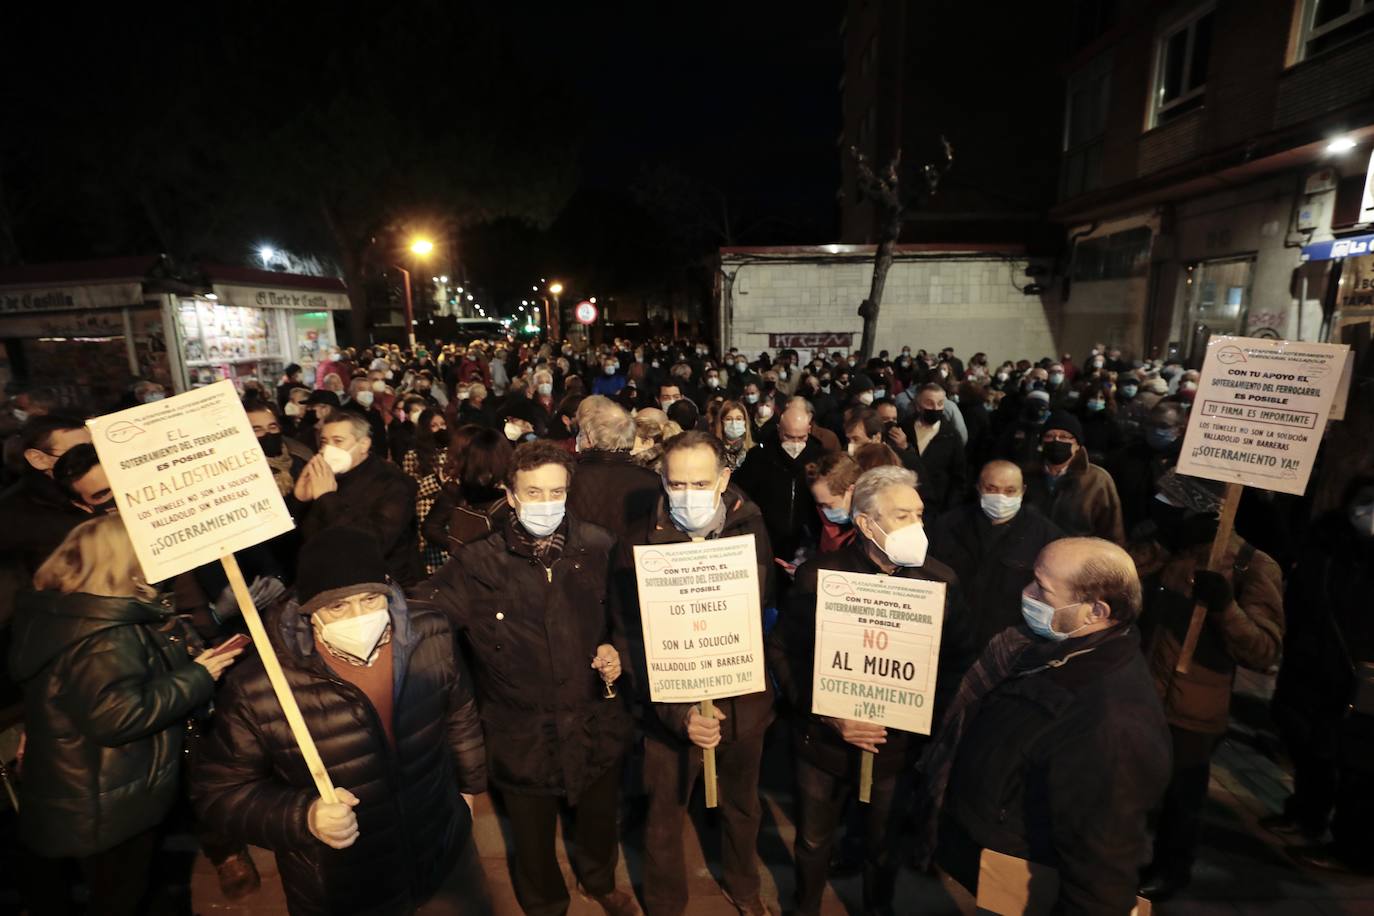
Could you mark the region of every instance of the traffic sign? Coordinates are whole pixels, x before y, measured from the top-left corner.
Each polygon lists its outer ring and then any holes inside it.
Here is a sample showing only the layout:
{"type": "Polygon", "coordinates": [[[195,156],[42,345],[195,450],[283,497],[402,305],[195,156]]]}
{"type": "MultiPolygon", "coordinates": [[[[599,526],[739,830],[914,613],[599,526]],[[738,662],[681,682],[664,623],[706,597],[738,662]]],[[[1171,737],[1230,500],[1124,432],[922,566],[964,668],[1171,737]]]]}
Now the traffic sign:
{"type": "Polygon", "coordinates": [[[576,306],[575,313],[575,317],[578,322],[584,325],[590,325],[595,323],[598,313],[596,305],[589,301],[582,301],[576,306]]]}

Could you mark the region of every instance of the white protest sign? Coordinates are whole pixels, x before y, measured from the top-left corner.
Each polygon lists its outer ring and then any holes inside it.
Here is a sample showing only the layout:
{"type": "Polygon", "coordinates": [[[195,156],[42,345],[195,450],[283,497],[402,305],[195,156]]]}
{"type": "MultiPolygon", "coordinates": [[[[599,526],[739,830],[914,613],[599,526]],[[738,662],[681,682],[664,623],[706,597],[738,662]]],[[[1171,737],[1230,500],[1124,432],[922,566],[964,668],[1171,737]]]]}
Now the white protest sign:
{"type": "Polygon", "coordinates": [[[1354,350],[1348,350],[1345,358],[1344,367],[1333,395],[1331,406],[1328,417],[1329,420],[1335,421],[1344,420],[1349,393],[1352,386],[1354,366],[1356,357],[1354,350]]]}
{"type": "Polygon", "coordinates": [[[224,554],[265,541],[295,527],[231,381],[223,381],[170,398],[88,420],[87,425],[147,581],[155,583],[221,558],[224,554]]]}
{"type": "Polygon", "coordinates": [[[1348,349],[1347,345],[1220,336],[1210,338],[1177,467],[1179,473],[1298,495],[1303,494],[1312,471],[1332,401],[1343,370],[1348,349]]]}
{"type": "Polygon", "coordinates": [[[656,702],[696,702],[765,691],[761,611],[754,535],[736,537],[674,544],[634,546],[634,555],[651,699],[656,702]]]}
{"type": "Polygon", "coordinates": [[[947,587],[941,582],[819,569],[818,575],[812,712],[818,715],[863,721],[918,734],[930,734],[947,587]]]}

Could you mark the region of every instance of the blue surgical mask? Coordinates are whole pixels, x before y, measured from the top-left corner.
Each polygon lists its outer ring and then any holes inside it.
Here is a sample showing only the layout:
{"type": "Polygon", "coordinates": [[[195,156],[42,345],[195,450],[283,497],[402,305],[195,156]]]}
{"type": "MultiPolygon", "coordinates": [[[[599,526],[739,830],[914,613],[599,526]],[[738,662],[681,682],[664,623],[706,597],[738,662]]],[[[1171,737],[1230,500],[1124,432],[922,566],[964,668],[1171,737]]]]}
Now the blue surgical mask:
{"type": "Polygon", "coordinates": [[[1138,387],[1134,385],[1122,385],[1120,389],[1120,393],[1123,398],[1127,400],[1134,398],[1138,391],[1138,387]]]}
{"type": "Polygon", "coordinates": [[[537,538],[546,537],[554,533],[562,522],[566,511],[566,504],[563,500],[543,502],[526,502],[518,499],[518,519],[529,533],[537,538]]]}
{"type": "Polygon", "coordinates": [[[821,510],[826,519],[833,524],[840,525],[848,524],[851,519],[849,512],[843,509],[839,509],[828,507],[821,507],[821,510]]]}
{"type": "Polygon", "coordinates": [[[1147,427],[1145,431],[1145,441],[1151,449],[1161,452],[1168,451],[1178,439],[1178,433],[1175,429],[1168,427],[1147,427]]]}
{"type": "Polygon", "coordinates": [[[1105,401],[1098,399],[1091,399],[1086,402],[1086,407],[1089,412],[1099,412],[1104,410],[1106,406],[1105,401]]]}
{"type": "MultiPolygon", "coordinates": [[[[1033,598],[1022,592],[1022,615],[1027,625],[1037,636],[1052,641],[1062,641],[1069,638],[1091,624],[1086,624],[1068,633],[1061,633],[1053,629],[1052,622],[1055,614],[1060,608],[1053,608],[1047,603],[1033,598]]],[[[1073,603],[1063,607],[1072,607],[1073,603]]]]}

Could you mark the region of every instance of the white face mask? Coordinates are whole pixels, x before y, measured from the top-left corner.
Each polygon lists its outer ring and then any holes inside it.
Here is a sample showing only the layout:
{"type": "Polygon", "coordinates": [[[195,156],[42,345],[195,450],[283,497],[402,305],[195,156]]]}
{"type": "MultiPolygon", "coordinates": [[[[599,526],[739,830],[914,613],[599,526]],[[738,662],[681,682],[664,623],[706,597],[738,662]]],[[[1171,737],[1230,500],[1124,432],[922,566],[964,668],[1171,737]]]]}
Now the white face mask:
{"type": "Polygon", "coordinates": [[[687,532],[695,532],[703,529],[713,521],[716,513],[716,492],[712,490],[694,490],[690,489],[676,492],[668,491],[668,498],[671,517],[677,526],[687,532]]]}
{"type": "Polygon", "coordinates": [[[874,399],[874,393],[871,391],[864,391],[859,396],[859,402],[866,406],[871,405],[874,399]]]}
{"type": "Polygon", "coordinates": [[[354,401],[365,408],[371,407],[374,401],[374,392],[370,390],[362,390],[355,393],[354,397],[354,401]]]}
{"type": "Polygon", "coordinates": [[[351,453],[332,444],[326,444],[320,451],[320,455],[324,458],[325,462],[336,475],[342,475],[352,469],[354,461],[351,453]]]}
{"type": "Polygon", "coordinates": [[[509,441],[514,442],[518,441],[523,434],[523,429],[508,420],[504,425],[503,430],[504,434],[509,441]]]}
{"type": "Polygon", "coordinates": [[[565,515],[566,504],[563,500],[543,502],[527,502],[517,499],[519,520],[529,533],[537,538],[547,537],[557,530],[565,515]]]}
{"type": "Polygon", "coordinates": [[[371,385],[372,391],[376,393],[381,393],[385,391],[385,382],[380,379],[372,381],[371,385]]]}
{"type": "Polygon", "coordinates": [[[723,431],[726,437],[732,439],[739,439],[743,437],[745,432],[745,422],[742,420],[728,420],[723,422],[723,431]]]}
{"type": "Polygon", "coordinates": [[[782,444],[782,448],[792,459],[796,459],[805,449],[807,443],[801,442],[786,442],[782,444]]]}
{"type": "Polygon", "coordinates": [[[771,418],[773,414],[773,408],[767,404],[763,404],[758,406],[756,413],[757,418],[762,421],[765,421],[771,418]]]}
{"type": "Polygon", "coordinates": [[[363,662],[370,662],[379,642],[390,624],[389,610],[383,609],[335,621],[316,628],[320,639],[326,644],[363,662]]]}
{"type": "Polygon", "coordinates": [[[552,384],[548,383],[540,383],[537,387],[537,393],[542,396],[547,396],[552,394],[552,384]]]}
{"type": "Polygon", "coordinates": [[[298,417],[303,415],[304,411],[300,404],[296,402],[289,402],[285,405],[284,412],[287,417],[298,417]]]}
{"type": "Polygon", "coordinates": [[[982,494],[979,499],[982,510],[991,521],[1002,521],[1013,517],[1019,510],[1022,504],[1023,496],[1010,496],[996,493],[992,494],[982,494]]]}
{"type": "Polygon", "coordinates": [[[886,532],[874,521],[874,527],[885,534],[885,541],[881,548],[891,562],[898,566],[907,567],[918,567],[924,564],[928,547],[928,540],[922,523],[917,522],[891,533],[886,532]]]}

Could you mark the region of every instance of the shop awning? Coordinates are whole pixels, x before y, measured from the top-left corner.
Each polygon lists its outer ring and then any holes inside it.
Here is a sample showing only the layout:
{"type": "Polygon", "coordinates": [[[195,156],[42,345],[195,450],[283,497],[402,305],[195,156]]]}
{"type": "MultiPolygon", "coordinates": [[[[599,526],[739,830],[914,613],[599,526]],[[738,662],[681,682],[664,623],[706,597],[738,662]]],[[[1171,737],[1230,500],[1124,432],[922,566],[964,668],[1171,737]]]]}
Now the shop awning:
{"type": "Polygon", "coordinates": [[[1319,242],[1301,248],[1300,262],[1316,261],[1365,255],[1374,253],[1374,233],[1319,242]]]}

